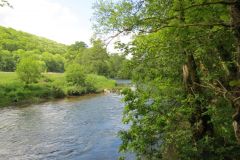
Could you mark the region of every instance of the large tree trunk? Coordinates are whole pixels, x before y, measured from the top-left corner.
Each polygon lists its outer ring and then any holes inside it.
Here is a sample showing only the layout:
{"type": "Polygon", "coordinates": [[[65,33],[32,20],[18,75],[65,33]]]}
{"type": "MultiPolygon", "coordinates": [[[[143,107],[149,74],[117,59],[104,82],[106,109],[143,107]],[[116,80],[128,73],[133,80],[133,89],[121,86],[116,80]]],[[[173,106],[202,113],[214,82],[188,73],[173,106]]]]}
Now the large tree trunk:
{"type": "Polygon", "coordinates": [[[228,84],[232,81],[239,79],[238,72],[238,67],[236,63],[232,63],[234,60],[234,56],[224,48],[224,44],[222,43],[217,47],[218,51],[220,54],[221,61],[222,61],[229,64],[227,67],[227,71],[228,73],[226,77],[222,77],[220,78],[223,83],[223,84],[228,91],[230,91],[228,95],[228,98],[232,104],[233,108],[236,110],[233,116],[233,126],[236,138],[238,142],[239,143],[240,143],[240,139],[239,135],[240,129],[240,106],[239,102],[240,103],[237,97],[239,97],[240,96],[238,92],[234,92],[236,91],[240,91],[240,88],[237,86],[231,86],[228,84]]]}
{"type": "MultiPolygon", "coordinates": [[[[196,100],[196,101],[193,105],[194,110],[191,117],[190,122],[193,129],[193,138],[195,142],[196,142],[204,137],[204,136],[213,134],[213,125],[210,121],[211,119],[210,115],[205,114],[207,110],[207,107],[198,100],[196,100]]],[[[200,84],[200,79],[198,74],[197,73],[197,67],[193,54],[186,53],[183,48],[184,57],[185,55],[186,59],[186,64],[183,65],[183,78],[184,84],[187,94],[190,94],[194,96],[194,97],[199,94],[200,95],[204,95],[204,94],[201,89],[200,84]]],[[[179,7],[180,13],[179,17],[180,23],[184,24],[185,22],[185,16],[183,4],[183,0],[179,0],[179,7]]],[[[184,48],[184,46],[181,47],[184,48]]]]}
{"type": "MultiPolygon", "coordinates": [[[[209,135],[213,135],[213,126],[211,122],[210,123],[211,119],[210,115],[204,113],[208,112],[207,111],[207,107],[198,100],[197,99],[193,105],[194,109],[194,110],[191,117],[190,122],[193,129],[193,135],[194,141],[197,141],[203,138],[204,136],[209,135]]],[[[203,93],[200,86],[199,87],[200,81],[200,79],[197,73],[197,66],[193,55],[189,54],[188,56],[187,54],[187,62],[183,67],[183,79],[187,93],[192,95],[194,96],[200,94],[198,95],[203,95],[203,93]]]]}

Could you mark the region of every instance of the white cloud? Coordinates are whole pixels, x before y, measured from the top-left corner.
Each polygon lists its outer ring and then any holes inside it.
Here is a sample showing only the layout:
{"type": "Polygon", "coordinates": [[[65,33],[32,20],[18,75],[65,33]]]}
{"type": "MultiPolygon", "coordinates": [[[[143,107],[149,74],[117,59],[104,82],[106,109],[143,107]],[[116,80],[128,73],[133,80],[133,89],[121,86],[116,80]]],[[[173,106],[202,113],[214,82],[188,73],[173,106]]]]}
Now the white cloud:
{"type": "Polygon", "coordinates": [[[13,28],[34,34],[48,38],[62,43],[69,44],[74,43],[74,41],[83,41],[88,43],[88,41],[92,33],[88,24],[81,23],[81,17],[77,17],[80,15],[76,15],[68,7],[56,2],[52,2],[49,0],[8,0],[13,5],[13,9],[5,7],[0,9],[0,25],[13,28]]]}

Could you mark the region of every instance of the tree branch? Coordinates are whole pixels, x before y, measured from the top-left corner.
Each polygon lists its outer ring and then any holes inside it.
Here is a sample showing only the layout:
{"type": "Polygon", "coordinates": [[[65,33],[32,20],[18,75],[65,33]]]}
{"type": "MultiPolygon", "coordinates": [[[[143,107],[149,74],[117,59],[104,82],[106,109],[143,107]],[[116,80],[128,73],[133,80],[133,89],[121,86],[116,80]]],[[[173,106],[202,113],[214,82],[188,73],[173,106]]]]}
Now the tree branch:
{"type": "MultiPolygon", "coordinates": [[[[202,7],[212,5],[218,5],[216,4],[225,5],[233,5],[237,3],[237,1],[232,2],[226,1],[219,1],[217,2],[211,2],[196,4],[192,5],[182,9],[185,10],[186,10],[198,7],[202,7]]],[[[181,10],[177,10],[175,11],[179,11],[181,10]]]]}
{"type": "Polygon", "coordinates": [[[230,23],[226,23],[220,22],[218,23],[197,23],[189,24],[173,25],[164,25],[160,27],[155,30],[151,30],[149,33],[157,32],[158,31],[165,28],[178,28],[193,27],[209,27],[218,26],[229,27],[227,28],[233,27],[230,23]]]}

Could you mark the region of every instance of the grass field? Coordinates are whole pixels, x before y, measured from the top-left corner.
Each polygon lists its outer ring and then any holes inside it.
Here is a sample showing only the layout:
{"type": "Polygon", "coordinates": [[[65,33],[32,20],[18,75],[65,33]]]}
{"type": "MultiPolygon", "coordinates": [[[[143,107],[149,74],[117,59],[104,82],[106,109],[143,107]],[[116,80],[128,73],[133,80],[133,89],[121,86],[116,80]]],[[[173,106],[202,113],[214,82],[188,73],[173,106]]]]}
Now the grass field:
{"type": "MultiPolygon", "coordinates": [[[[0,72],[0,84],[3,84],[15,82],[20,82],[20,80],[18,78],[17,74],[14,72],[0,72]]],[[[62,73],[54,73],[48,72],[50,73],[44,73],[43,75],[50,79],[54,81],[57,80],[64,80],[64,74],[62,73]]]]}
{"type": "Polygon", "coordinates": [[[0,84],[3,84],[15,82],[19,82],[19,80],[16,73],[14,72],[0,72],[0,84]]]}
{"type": "MultiPolygon", "coordinates": [[[[114,87],[115,86],[115,82],[114,80],[110,80],[103,76],[101,76],[93,74],[89,74],[88,76],[87,74],[87,79],[89,79],[94,85],[97,89],[101,90],[106,88],[109,89],[114,87]]],[[[14,72],[0,72],[0,84],[7,84],[11,83],[20,82],[16,73],[14,72]]],[[[51,80],[54,81],[60,81],[64,82],[65,81],[65,77],[64,73],[54,73],[51,72],[47,73],[42,74],[51,80]]],[[[41,84],[41,79],[40,82],[41,84]]]]}
{"type": "Polygon", "coordinates": [[[42,74],[52,80],[65,80],[65,79],[64,75],[65,77],[64,73],[55,73],[50,72],[42,74]]]}
{"type": "Polygon", "coordinates": [[[0,106],[6,106],[11,104],[31,102],[37,102],[42,99],[57,98],[68,96],[77,95],[81,95],[89,93],[100,92],[105,89],[113,89],[116,85],[116,81],[108,79],[106,77],[93,74],[87,75],[86,79],[86,83],[90,85],[86,86],[77,86],[70,84],[66,82],[64,73],[44,73],[42,77],[38,83],[31,84],[27,85],[20,81],[20,80],[15,72],[0,72],[0,106]]]}

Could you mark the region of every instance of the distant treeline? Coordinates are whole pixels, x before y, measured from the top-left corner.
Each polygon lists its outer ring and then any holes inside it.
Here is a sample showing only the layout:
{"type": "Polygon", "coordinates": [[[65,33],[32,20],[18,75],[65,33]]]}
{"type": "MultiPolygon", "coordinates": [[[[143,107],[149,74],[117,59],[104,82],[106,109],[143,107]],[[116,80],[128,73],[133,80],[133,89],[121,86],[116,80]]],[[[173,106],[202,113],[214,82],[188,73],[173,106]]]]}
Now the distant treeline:
{"type": "Polygon", "coordinates": [[[30,57],[41,62],[44,67],[46,72],[64,72],[66,67],[70,64],[76,63],[82,65],[86,73],[92,73],[102,75],[113,78],[129,78],[130,74],[128,71],[129,60],[126,59],[123,55],[115,54],[109,54],[106,49],[103,43],[99,40],[92,40],[92,47],[88,47],[84,42],[76,42],[70,46],[58,43],[54,41],[34,35],[20,31],[15,30],[11,28],[0,27],[0,71],[12,72],[16,70],[17,64],[23,59],[30,57]]]}

